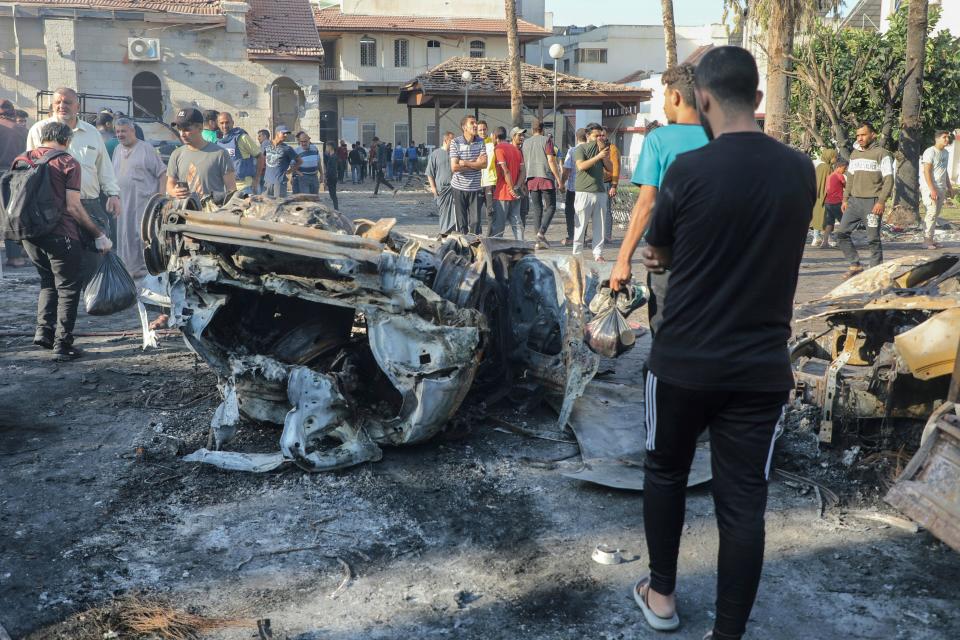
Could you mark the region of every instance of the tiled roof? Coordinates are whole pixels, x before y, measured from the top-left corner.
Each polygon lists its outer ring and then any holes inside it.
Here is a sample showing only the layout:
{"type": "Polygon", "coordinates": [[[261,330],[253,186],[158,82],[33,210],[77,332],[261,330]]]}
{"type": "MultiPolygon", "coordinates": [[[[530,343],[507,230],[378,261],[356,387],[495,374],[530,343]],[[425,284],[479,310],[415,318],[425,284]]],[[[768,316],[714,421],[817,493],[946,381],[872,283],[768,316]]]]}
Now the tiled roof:
{"type": "MultiPolygon", "coordinates": [[[[464,71],[471,71],[470,95],[509,95],[510,62],[506,60],[486,58],[454,57],[438,65],[402,87],[400,101],[406,101],[406,96],[412,92],[422,92],[427,95],[462,94],[466,85],[461,77],[464,71]]],[[[574,96],[608,96],[612,99],[618,98],[648,100],[651,94],[650,90],[619,84],[599,81],[557,73],[557,95],[574,96]]],[[[554,87],[554,71],[521,62],[522,89],[523,95],[551,95],[554,87]]]]}
{"type": "Polygon", "coordinates": [[[72,0],[16,0],[16,4],[42,7],[76,9],[98,9],[128,11],[163,12],[198,15],[210,15],[215,16],[221,14],[221,0],[72,0]]]}
{"type": "MultiPolygon", "coordinates": [[[[314,13],[318,30],[323,33],[350,32],[427,33],[436,32],[477,35],[506,35],[506,19],[476,18],[448,18],[425,16],[343,14],[338,6],[321,9],[316,9],[314,13]]],[[[518,33],[521,40],[527,41],[540,39],[553,35],[552,32],[526,21],[518,19],[518,33]]]]}
{"type": "Polygon", "coordinates": [[[309,0],[246,0],[251,6],[246,18],[247,32],[247,53],[251,57],[318,58],[323,57],[323,50],[317,30],[312,18],[312,11],[309,0]]]}
{"type": "Polygon", "coordinates": [[[626,84],[634,82],[638,82],[649,78],[651,74],[650,72],[641,69],[615,81],[616,84],[626,84]]]}

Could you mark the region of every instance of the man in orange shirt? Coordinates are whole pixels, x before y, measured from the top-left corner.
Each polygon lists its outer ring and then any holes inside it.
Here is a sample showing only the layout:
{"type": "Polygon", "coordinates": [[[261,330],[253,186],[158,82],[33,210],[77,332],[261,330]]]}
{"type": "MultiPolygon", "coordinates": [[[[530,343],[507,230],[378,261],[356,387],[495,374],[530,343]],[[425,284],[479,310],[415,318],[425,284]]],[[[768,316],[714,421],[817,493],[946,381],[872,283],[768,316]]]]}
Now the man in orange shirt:
{"type": "Polygon", "coordinates": [[[526,130],[515,126],[511,132],[511,140],[507,141],[507,133],[504,127],[497,127],[495,134],[497,142],[494,148],[496,175],[496,185],[494,189],[493,213],[489,233],[489,237],[502,237],[508,220],[510,223],[516,240],[523,240],[524,223],[521,213],[521,198],[520,187],[523,183],[524,169],[524,160],[516,142],[522,140],[526,130]]]}

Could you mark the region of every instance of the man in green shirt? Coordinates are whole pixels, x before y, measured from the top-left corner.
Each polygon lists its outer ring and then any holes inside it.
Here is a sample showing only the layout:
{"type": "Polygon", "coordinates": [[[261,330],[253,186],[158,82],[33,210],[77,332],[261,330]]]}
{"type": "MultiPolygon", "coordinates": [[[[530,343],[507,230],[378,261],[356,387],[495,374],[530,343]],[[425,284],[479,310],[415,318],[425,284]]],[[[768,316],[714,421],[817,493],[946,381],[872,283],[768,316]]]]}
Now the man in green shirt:
{"type": "Polygon", "coordinates": [[[588,220],[592,219],[593,235],[592,249],[595,262],[605,262],[602,253],[605,241],[604,215],[608,202],[603,184],[604,170],[612,171],[612,163],[610,159],[610,147],[599,139],[603,127],[597,123],[591,123],[586,126],[587,141],[577,146],[574,155],[574,160],[577,170],[575,181],[575,194],[574,205],[576,216],[573,244],[573,254],[578,255],[582,252],[585,229],[588,220]]]}
{"type": "Polygon", "coordinates": [[[219,136],[218,122],[219,112],[215,110],[208,110],[203,112],[204,124],[203,122],[202,137],[208,142],[217,143],[219,136]]]}

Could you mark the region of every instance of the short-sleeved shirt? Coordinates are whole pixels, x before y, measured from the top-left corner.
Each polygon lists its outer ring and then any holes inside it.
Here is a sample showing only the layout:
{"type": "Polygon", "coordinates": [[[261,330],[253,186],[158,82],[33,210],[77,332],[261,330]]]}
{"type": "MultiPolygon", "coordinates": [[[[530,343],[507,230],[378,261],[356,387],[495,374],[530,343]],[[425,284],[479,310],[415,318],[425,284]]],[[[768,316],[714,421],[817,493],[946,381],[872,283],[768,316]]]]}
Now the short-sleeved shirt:
{"type": "Polygon", "coordinates": [[[283,181],[291,163],[296,160],[297,155],[293,148],[283,142],[278,145],[269,145],[265,150],[265,170],[264,181],[267,183],[279,183],[283,181]]]}
{"type": "Polygon", "coordinates": [[[928,164],[932,165],[932,175],[934,186],[940,191],[946,190],[948,178],[948,173],[949,155],[946,149],[938,151],[934,145],[925,150],[921,157],[920,183],[921,189],[924,193],[929,193],[930,190],[925,177],[923,165],[928,164]]]}
{"type": "MultiPolygon", "coordinates": [[[[482,138],[476,135],[470,143],[462,136],[458,136],[452,142],[448,151],[451,161],[457,159],[471,162],[476,160],[485,150],[485,144],[482,138]]],[[[478,191],[482,189],[480,169],[467,169],[454,173],[450,184],[455,189],[463,191],[478,191]]]]}
{"type": "Polygon", "coordinates": [[[511,179],[511,184],[517,185],[524,162],[523,157],[519,149],[511,143],[500,143],[495,146],[494,155],[496,163],[497,181],[494,193],[494,199],[504,201],[511,201],[517,199],[511,191],[504,177],[504,163],[511,179]]]}
{"type": "Polygon", "coordinates": [[[117,137],[113,135],[108,136],[104,136],[104,144],[110,158],[112,159],[115,150],[119,143],[119,141],[117,137]]]}
{"type": "Polygon", "coordinates": [[[396,147],[393,151],[393,158],[395,161],[399,160],[403,160],[405,157],[405,148],[401,147],[396,147]]]}
{"type": "MultiPolygon", "coordinates": [[[[575,192],[595,193],[604,191],[603,176],[603,162],[597,162],[587,170],[579,169],[575,179],[575,192]]],[[[576,147],[574,153],[574,161],[586,161],[598,155],[599,151],[598,145],[596,141],[589,141],[576,147]]]]}
{"type": "Polygon", "coordinates": [[[568,175],[566,183],[566,190],[570,192],[575,192],[575,179],[578,170],[574,158],[574,153],[577,147],[571,147],[567,152],[563,165],[564,169],[568,170],[568,175]]]}
{"type": "Polygon", "coordinates": [[[407,148],[406,153],[408,159],[418,159],[418,152],[416,147],[412,146],[407,148]]]}
{"type": "Polygon", "coordinates": [[[218,134],[218,130],[214,129],[208,129],[204,128],[202,131],[202,136],[205,141],[216,143],[219,138],[218,134]]]}
{"type": "Polygon", "coordinates": [[[631,182],[638,186],[646,185],[659,188],[667,169],[678,155],[702,147],[709,142],[701,124],[672,124],[656,129],[646,136],[640,156],[632,177],[631,182]]]}
{"type": "MultiPolygon", "coordinates": [[[[301,161],[300,171],[306,174],[317,174],[320,162],[320,153],[316,145],[310,144],[306,150],[299,145],[294,148],[296,154],[300,157],[301,161]]],[[[336,164],[337,157],[333,156],[333,164],[336,164]]]]}
{"type": "Polygon", "coordinates": [[[843,193],[846,181],[843,175],[835,172],[828,175],[827,179],[824,203],[832,205],[841,203],[843,198],[843,193]]]}
{"type": "MultiPolygon", "coordinates": [[[[52,230],[51,235],[65,236],[77,241],[81,240],[81,228],[78,221],[68,212],[66,205],[67,191],[81,192],[81,166],[72,156],[67,153],[51,160],[48,164],[48,174],[51,184],[52,196],[62,214],[57,226],[52,230]]],[[[48,153],[55,151],[51,148],[42,146],[25,153],[33,162],[38,160],[48,153]]]]}
{"type": "Polygon", "coordinates": [[[670,278],[662,325],[655,336],[649,361],[650,370],[664,382],[689,389],[778,392],[789,390],[794,384],[787,346],[798,274],[817,191],[814,168],[808,157],[758,131],[724,134],[702,148],[677,156],[662,181],[652,215],[648,237],[650,246],[671,248],[670,278]]]}
{"type": "Polygon", "coordinates": [[[488,160],[487,167],[481,171],[481,185],[485,187],[497,185],[498,175],[495,158],[495,147],[497,146],[495,140],[491,135],[484,139],[485,151],[488,160]]]}
{"type": "Polygon", "coordinates": [[[433,178],[439,190],[450,185],[452,178],[452,172],[450,160],[447,150],[442,147],[438,147],[430,154],[425,171],[426,175],[433,178]]]}
{"type": "MultiPolygon", "coordinates": [[[[324,170],[324,179],[328,182],[336,182],[338,177],[337,161],[338,157],[336,153],[331,154],[325,153],[323,154],[324,164],[323,168],[324,170]]],[[[304,168],[301,164],[301,170],[304,168]]]]}
{"type": "MultiPolygon", "coordinates": [[[[537,177],[529,177],[528,175],[526,184],[528,191],[550,191],[556,189],[553,178],[537,177]]],[[[556,153],[552,139],[548,139],[544,144],[544,152],[547,157],[552,156],[556,153]]],[[[546,171],[549,173],[549,167],[546,171]]],[[[550,167],[548,162],[547,166],[550,167]]]]}
{"type": "Polygon", "coordinates": [[[180,146],[173,151],[168,162],[168,176],[178,182],[186,182],[190,190],[200,195],[212,195],[216,193],[224,193],[226,189],[224,179],[225,175],[236,173],[228,153],[216,144],[208,142],[203,149],[194,149],[187,145],[180,146]]]}

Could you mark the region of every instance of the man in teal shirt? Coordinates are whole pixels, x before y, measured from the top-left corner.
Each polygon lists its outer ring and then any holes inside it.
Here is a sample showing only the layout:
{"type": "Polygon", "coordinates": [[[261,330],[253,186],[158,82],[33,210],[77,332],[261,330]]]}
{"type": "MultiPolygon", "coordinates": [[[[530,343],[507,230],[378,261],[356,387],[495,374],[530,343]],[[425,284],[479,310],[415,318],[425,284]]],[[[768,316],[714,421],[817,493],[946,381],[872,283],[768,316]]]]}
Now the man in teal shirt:
{"type": "MultiPolygon", "coordinates": [[[[631,182],[639,187],[639,194],[632,212],[629,226],[610,277],[610,286],[617,291],[631,279],[631,260],[636,249],[647,228],[660,186],[667,169],[678,155],[707,145],[708,138],[700,122],[694,91],[694,66],[687,62],[667,69],[661,79],[666,88],[664,110],[670,124],[656,129],[647,135],[631,182]]],[[[669,273],[657,274],[648,274],[648,283],[651,289],[648,309],[651,331],[655,333],[663,316],[663,302],[665,298],[669,273]]]]}

